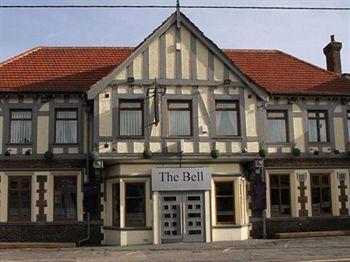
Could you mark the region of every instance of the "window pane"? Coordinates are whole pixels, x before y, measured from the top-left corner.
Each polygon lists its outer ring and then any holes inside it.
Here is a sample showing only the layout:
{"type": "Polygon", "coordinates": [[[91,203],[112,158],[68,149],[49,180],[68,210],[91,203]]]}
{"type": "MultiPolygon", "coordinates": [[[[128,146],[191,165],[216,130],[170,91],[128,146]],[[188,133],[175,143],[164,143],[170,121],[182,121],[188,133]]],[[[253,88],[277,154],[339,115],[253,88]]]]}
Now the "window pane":
{"type": "Polygon", "coordinates": [[[269,138],[269,142],[287,142],[286,127],[286,120],[270,119],[268,121],[268,128],[269,138]]]}
{"type": "Polygon", "coordinates": [[[169,131],[171,136],[190,136],[191,134],[190,114],[190,111],[170,111],[169,116],[170,114],[170,120],[169,118],[170,123],[169,126],[170,130],[169,131]]]}
{"type": "Polygon", "coordinates": [[[144,226],[145,224],[145,185],[144,183],[140,184],[134,183],[128,183],[124,186],[126,186],[126,211],[125,220],[126,226],[144,226]]]}
{"type": "Polygon", "coordinates": [[[270,178],[270,186],[273,187],[279,187],[279,176],[277,175],[271,175],[270,178]]]}
{"type": "Polygon", "coordinates": [[[320,189],[318,188],[312,188],[312,209],[313,213],[317,213],[316,214],[320,213],[321,209],[320,208],[320,189]]]}
{"type": "Polygon", "coordinates": [[[77,215],[77,181],[76,177],[54,177],[54,186],[55,190],[54,195],[54,215],[56,220],[72,220],[76,219],[77,215]]]}
{"type": "Polygon", "coordinates": [[[233,195],[233,182],[230,182],[226,183],[218,183],[214,184],[216,185],[216,195],[221,195],[219,196],[224,195],[233,195]]]}
{"type": "Polygon", "coordinates": [[[236,109],[237,107],[237,103],[235,102],[216,102],[216,108],[219,109],[236,109]]]}
{"type": "Polygon", "coordinates": [[[139,102],[120,102],[120,108],[122,109],[133,108],[137,108],[141,109],[141,104],[143,103],[139,102]]]}
{"type": "Polygon", "coordinates": [[[217,130],[217,134],[220,135],[238,135],[238,112],[236,111],[217,111],[216,114],[217,130]]]}
{"type": "Polygon", "coordinates": [[[32,122],[31,118],[32,116],[32,112],[30,111],[11,111],[11,122],[10,124],[11,126],[10,143],[21,144],[26,144],[31,143],[32,135],[32,122]]]}
{"type": "Polygon", "coordinates": [[[308,120],[309,137],[309,141],[312,142],[318,142],[317,127],[317,121],[315,120],[308,120]]]}
{"type": "Polygon", "coordinates": [[[63,111],[57,111],[57,116],[56,114],[57,119],[76,119],[77,117],[77,111],[73,110],[63,110],[65,111],[61,110],[63,111]]]}
{"type": "Polygon", "coordinates": [[[314,112],[308,112],[308,117],[311,118],[316,118],[316,113],[314,112]]]}
{"type": "Polygon", "coordinates": [[[9,221],[30,221],[31,201],[31,194],[30,177],[9,177],[8,206],[8,211],[9,221]]]}
{"type": "Polygon", "coordinates": [[[267,113],[268,118],[285,118],[285,113],[283,112],[270,112],[272,111],[268,112],[267,113]]]}
{"type": "Polygon", "coordinates": [[[274,217],[284,216],[288,216],[291,214],[290,201],[290,182],[289,175],[271,175],[270,178],[270,192],[271,212],[271,216],[274,217]]]}
{"type": "Polygon", "coordinates": [[[145,193],[145,188],[144,184],[126,184],[126,196],[129,197],[143,197],[145,193]]]}
{"type": "Polygon", "coordinates": [[[56,127],[55,142],[58,144],[74,144],[78,142],[77,140],[78,128],[77,115],[77,111],[75,110],[59,110],[61,111],[56,111],[56,127]]]}
{"type": "Polygon", "coordinates": [[[113,184],[113,225],[116,226],[120,226],[120,188],[119,183],[115,183],[117,184],[113,184]]]}
{"type": "Polygon", "coordinates": [[[327,142],[327,131],[326,120],[321,120],[319,121],[320,131],[320,142],[327,142]]]}
{"type": "Polygon", "coordinates": [[[32,116],[32,112],[30,111],[12,111],[11,114],[11,118],[14,119],[26,119],[30,120],[32,116]]]}
{"type": "Polygon", "coordinates": [[[348,130],[348,136],[350,140],[350,119],[347,120],[348,130]]]}
{"type": "Polygon", "coordinates": [[[327,213],[331,213],[331,195],[330,188],[322,188],[321,195],[322,193],[322,212],[327,213]]]}
{"type": "Polygon", "coordinates": [[[169,109],[190,109],[190,104],[187,102],[175,102],[177,103],[173,102],[170,102],[169,105],[169,109]]]}
{"type": "Polygon", "coordinates": [[[123,136],[142,136],[142,111],[140,110],[132,110],[122,111],[121,109],[120,114],[120,135],[123,136]]]}
{"type": "Polygon", "coordinates": [[[217,183],[215,184],[216,194],[216,218],[218,223],[235,223],[234,200],[234,187],[232,182],[227,182],[223,183],[217,183]]]}
{"type": "Polygon", "coordinates": [[[144,225],[145,223],[145,206],[144,199],[127,199],[126,204],[126,225],[130,226],[133,225],[144,225]]]}

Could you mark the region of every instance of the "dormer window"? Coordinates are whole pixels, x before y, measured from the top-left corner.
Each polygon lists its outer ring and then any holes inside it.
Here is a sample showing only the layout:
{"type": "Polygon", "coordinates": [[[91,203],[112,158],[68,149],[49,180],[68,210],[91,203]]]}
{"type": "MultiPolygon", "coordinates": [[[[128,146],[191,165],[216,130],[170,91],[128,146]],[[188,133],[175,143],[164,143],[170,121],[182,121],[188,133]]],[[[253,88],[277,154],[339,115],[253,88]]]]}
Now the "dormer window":
{"type": "Polygon", "coordinates": [[[10,113],[10,143],[13,144],[31,144],[32,138],[32,111],[30,110],[11,110],[10,113]]]}

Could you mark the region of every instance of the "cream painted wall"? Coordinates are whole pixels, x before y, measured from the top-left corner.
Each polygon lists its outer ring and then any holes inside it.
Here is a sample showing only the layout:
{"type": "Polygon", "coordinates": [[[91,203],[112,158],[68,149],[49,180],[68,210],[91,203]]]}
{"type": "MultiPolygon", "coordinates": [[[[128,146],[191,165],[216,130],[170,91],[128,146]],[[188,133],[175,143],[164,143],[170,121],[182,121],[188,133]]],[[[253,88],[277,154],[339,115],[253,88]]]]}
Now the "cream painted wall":
{"type": "Polygon", "coordinates": [[[173,26],[165,33],[166,49],[166,77],[169,79],[174,79],[175,77],[175,31],[175,26],[173,26]]]}
{"type": "Polygon", "coordinates": [[[191,34],[183,25],[181,28],[181,51],[182,71],[182,78],[185,79],[190,79],[191,70],[190,63],[191,42],[191,34]]]}
{"type": "Polygon", "coordinates": [[[246,124],[246,128],[247,136],[257,136],[256,121],[256,115],[257,105],[256,96],[246,89],[244,90],[245,106],[246,124]],[[251,95],[251,98],[248,97],[251,95]]]}
{"type": "Polygon", "coordinates": [[[112,107],[111,102],[112,92],[111,88],[107,88],[104,92],[99,94],[99,99],[98,97],[99,105],[99,135],[102,136],[111,136],[112,134],[112,107]],[[105,96],[107,95],[108,97],[105,96]]]}
{"type": "Polygon", "coordinates": [[[48,150],[49,138],[49,116],[38,116],[37,125],[38,125],[37,138],[37,153],[39,154],[43,154],[48,150]]]}

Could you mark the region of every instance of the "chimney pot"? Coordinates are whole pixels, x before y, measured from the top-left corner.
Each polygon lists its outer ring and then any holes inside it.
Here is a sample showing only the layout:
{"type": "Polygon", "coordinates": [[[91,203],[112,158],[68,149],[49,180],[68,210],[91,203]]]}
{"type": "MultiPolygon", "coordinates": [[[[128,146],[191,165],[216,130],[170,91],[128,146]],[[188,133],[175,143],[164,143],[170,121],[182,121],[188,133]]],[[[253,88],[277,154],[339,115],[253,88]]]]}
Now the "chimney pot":
{"type": "Polygon", "coordinates": [[[335,41],[335,35],[331,35],[330,37],[331,39],[331,43],[334,43],[335,41]]]}
{"type": "Polygon", "coordinates": [[[340,51],[342,47],[342,43],[340,42],[336,42],[335,37],[335,35],[331,35],[330,38],[331,42],[324,47],[323,52],[326,56],[327,68],[328,71],[331,71],[341,76],[342,72],[341,64],[340,51]]]}

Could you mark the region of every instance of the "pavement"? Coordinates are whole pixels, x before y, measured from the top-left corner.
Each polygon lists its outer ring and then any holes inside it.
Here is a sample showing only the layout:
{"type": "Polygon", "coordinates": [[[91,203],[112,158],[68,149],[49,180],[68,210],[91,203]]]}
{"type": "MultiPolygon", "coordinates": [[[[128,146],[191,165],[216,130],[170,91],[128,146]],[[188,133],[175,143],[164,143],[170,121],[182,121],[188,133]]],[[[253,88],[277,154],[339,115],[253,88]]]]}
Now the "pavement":
{"type": "Polygon", "coordinates": [[[311,262],[346,261],[350,261],[350,236],[343,236],[339,237],[329,237],[317,238],[260,240],[254,239],[242,241],[204,243],[188,243],[153,245],[146,245],[119,247],[113,246],[86,247],[74,248],[50,249],[16,249],[0,250],[0,262],[6,262],[22,261],[29,262],[80,262],[100,261],[105,262],[132,261],[154,261],[158,262],[169,261],[213,261],[217,262],[224,261],[307,261],[311,262]]]}

